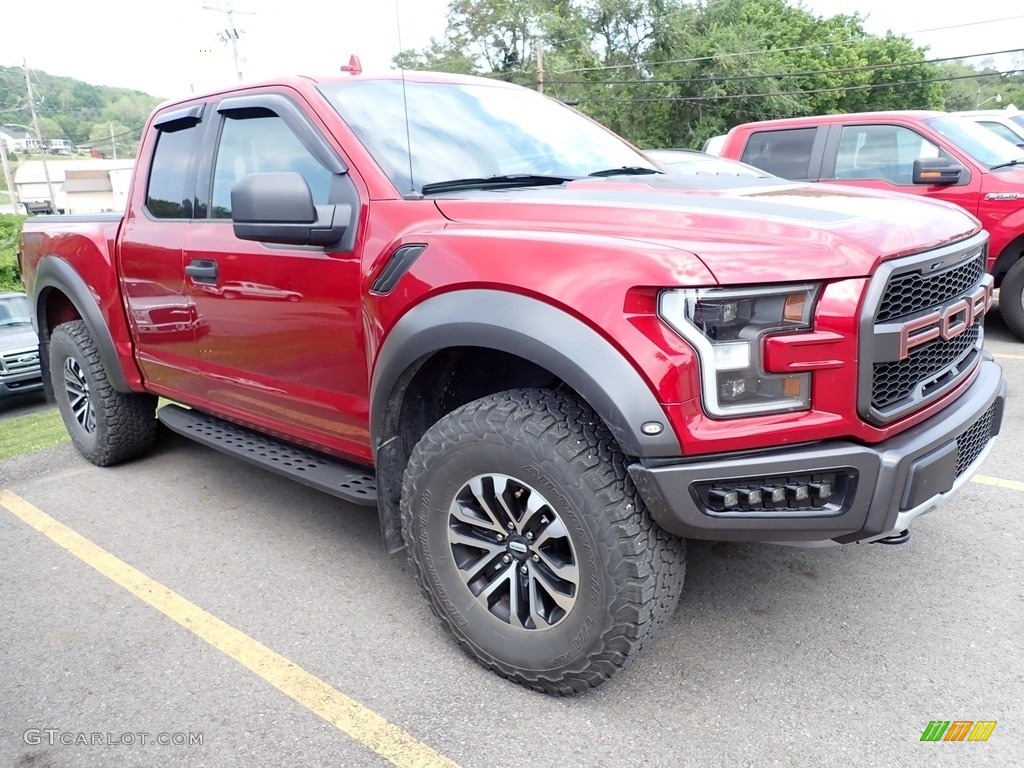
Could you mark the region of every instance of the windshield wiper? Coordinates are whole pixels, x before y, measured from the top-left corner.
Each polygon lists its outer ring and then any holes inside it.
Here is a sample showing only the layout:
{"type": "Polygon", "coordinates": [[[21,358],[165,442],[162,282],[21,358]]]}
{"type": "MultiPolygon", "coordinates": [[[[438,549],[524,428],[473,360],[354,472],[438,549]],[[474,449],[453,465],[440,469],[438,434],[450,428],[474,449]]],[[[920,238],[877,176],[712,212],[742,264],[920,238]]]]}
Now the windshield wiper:
{"type": "Polygon", "coordinates": [[[606,177],[620,175],[640,175],[661,174],[665,172],[653,168],[636,166],[622,166],[624,167],[613,168],[596,171],[588,175],[594,177],[606,177]]]}
{"type": "Polygon", "coordinates": [[[1016,158],[1013,160],[1009,160],[1005,163],[999,163],[990,167],[989,170],[992,171],[996,171],[1002,168],[1009,168],[1016,165],[1024,165],[1024,158],[1016,158]]]}
{"type": "Polygon", "coordinates": [[[579,177],[567,176],[528,174],[508,174],[485,177],[474,177],[436,182],[424,184],[421,189],[422,194],[428,194],[466,189],[482,189],[507,187],[557,185],[572,181],[579,177]]]}
{"type": "Polygon", "coordinates": [[[989,170],[997,170],[1002,168],[1015,166],[1018,165],[1024,165],[1024,157],[1021,157],[1005,162],[991,166],[989,170]]]}

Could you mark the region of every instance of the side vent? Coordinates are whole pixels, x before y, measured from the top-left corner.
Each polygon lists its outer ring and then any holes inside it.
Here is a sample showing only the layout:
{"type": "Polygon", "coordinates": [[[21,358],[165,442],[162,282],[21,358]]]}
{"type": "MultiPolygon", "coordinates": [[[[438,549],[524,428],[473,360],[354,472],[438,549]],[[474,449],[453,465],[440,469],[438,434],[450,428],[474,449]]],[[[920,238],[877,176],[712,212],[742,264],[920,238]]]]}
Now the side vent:
{"type": "Polygon", "coordinates": [[[376,294],[385,295],[391,292],[401,278],[408,270],[421,253],[428,247],[422,244],[413,245],[405,245],[395,250],[385,267],[371,287],[371,292],[376,294]]]}

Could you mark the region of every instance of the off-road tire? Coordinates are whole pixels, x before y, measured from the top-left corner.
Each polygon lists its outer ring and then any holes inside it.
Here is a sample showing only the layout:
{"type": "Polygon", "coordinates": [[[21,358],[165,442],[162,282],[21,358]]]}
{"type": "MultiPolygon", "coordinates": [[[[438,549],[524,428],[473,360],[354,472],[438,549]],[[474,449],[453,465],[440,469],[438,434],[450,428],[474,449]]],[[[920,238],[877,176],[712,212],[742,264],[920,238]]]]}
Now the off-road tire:
{"type": "Polygon", "coordinates": [[[157,398],[149,394],[123,393],[115,390],[108,379],[98,351],[85,323],[80,320],[62,324],[52,332],[49,349],[50,376],[57,404],[66,427],[76,448],[91,462],[99,466],[109,466],[140,456],[150,450],[156,438],[156,424],[155,413],[157,398]]]}
{"type": "Polygon", "coordinates": [[[1000,314],[1008,327],[1019,339],[1024,339],[1024,258],[1020,258],[1010,269],[1002,279],[999,292],[999,308],[1000,314]]]}
{"type": "MultiPolygon", "coordinates": [[[[426,432],[412,452],[404,477],[401,505],[404,538],[420,585],[434,613],[467,653],[496,674],[529,688],[551,694],[573,694],[598,686],[619,671],[672,615],[681,594],[685,568],[685,542],[654,525],[627,472],[625,458],[601,419],[572,393],[521,388],[482,398],[451,412],[426,432]],[[502,618],[475,596],[457,562],[450,538],[461,519],[452,515],[457,496],[467,490],[471,479],[490,476],[509,477],[526,499],[537,493],[561,521],[576,556],[578,579],[575,602],[556,624],[529,628],[502,618]]],[[[511,563],[525,575],[530,556],[511,563]]],[[[473,535],[490,535],[483,521],[473,535]]],[[[502,566],[500,554],[494,571],[502,566]]]]}

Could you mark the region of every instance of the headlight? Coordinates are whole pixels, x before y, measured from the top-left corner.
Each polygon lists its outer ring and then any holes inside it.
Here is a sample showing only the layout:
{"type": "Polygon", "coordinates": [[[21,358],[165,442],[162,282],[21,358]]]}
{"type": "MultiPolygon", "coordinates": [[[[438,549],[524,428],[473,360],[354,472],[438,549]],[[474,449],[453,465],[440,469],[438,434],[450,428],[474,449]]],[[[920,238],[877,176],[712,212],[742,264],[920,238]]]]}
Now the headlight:
{"type": "Polygon", "coordinates": [[[693,346],[700,357],[703,399],[706,410],[713,416],[727,417],[809,409],[810,404],[811,373],[779,375],[765,373],[762,359],[763,337],[776,333],[810,328],[814,303],[819,287],[816,283],[741,289],[677,289],[662,291],[659,301],[660,317],[693,346]]]}

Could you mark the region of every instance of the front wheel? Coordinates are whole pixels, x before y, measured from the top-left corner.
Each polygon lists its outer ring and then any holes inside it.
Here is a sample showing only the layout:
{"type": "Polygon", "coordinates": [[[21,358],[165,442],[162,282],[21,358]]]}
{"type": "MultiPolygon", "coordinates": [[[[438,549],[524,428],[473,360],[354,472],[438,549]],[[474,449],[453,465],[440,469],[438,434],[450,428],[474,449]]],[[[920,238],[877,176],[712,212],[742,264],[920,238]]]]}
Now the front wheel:
{"type": "Polygon", "coordinates": [[[999,294],[999,311],[1005,323],[1018,338],[1024,339],[1024,258],[1020,258],[1008,271],[1001,282],[999,294]]]}
{"type": "Polygon", "coordinates": [[[470,655],[494,672],[524,686],[552,694],[571,694],[597,686],[616,673],[672,614],[682,590],[686,545],[653,524],[629,477],[622,454],[599,418],[573,395],[546,390],[514,390],[477,400],[448,414],[425,434],[414,450],[405,473],[402,498],[403,530],[421,587],[446,628],[470,655]]]}
{"type": "Polygon", "coordinates": [[[80,320],[62,324],[55,329],[50,340],[50,375],[59,411],[75,446],[88,460],[99,466],[108,466],[142,455],[153,446],[156,434],[155,410],[157,398],[149,394],[122,393],[115,390],[108,379],[95,344],[85,323],[80,320]]]}

